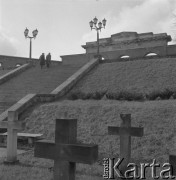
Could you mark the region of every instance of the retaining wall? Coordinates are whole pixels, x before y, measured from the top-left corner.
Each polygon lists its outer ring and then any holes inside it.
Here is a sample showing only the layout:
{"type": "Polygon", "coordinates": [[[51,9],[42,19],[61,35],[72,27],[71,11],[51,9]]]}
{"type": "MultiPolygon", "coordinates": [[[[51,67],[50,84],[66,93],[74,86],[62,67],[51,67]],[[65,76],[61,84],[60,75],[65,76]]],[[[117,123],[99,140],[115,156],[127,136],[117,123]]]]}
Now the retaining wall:
{"type": "Polygon", "coordinates": [[[91,58],[92,56],[88,54],[74,54],[72,55],[66,55],[60,56],[62,60],[62,63],[65,65],[67,65],[72,64],[70,65],[78,64],[83,65],[87,63],[91,58]]]}
{"type": "MultiPolygon", "coordinates": [[[[164,46],[159,46],[151,47],[139,48],[133,49],[135,48],[129,49],[121,49],[113,51],[105,51],[107,52],[100,51],[100,53],[103,57],[106,61],[106,59],[111,60],[117,60],[121,58],[119,57],[125,56],[129,56],[131,60],[132,59],[140,58],[143,59],[147,54],[151,53],[155,53],[160,57],[171,56],[175,56],[176,54],[176,45],[168,45],[164,46]]],[[[61,56],[63,64],[68,64],[72,65],[76,64],[80,64],[82,65],[86,63],[96,55],[96,50],[95,53],[80,54],[70,55],[61,56]]]]}
{"type": "MultiPolygon", "coordinates": [[[[1,64],[0,68],[3,69],[1,68],[8,69],[13,69],[17,67],[17,65],[22,65],[28,63],[29,63],[29,58],[24,57],[8,56],[4,55],[0,55],[0,64],[1,64]]],[[[59,61],[52,60],[52,64],[57,65],[61,64],[61,62],[59,61]]],[[[32,58],[32,60],[34,63],[35,64],[39,63],[39,59],[32,58]]]]}
{"type": "Polygon", "coordinates": [[[99,61],[98,59],[94,59],[90,61],[85,65],[81,68],[75,73],[64,82],[60,85],[54,90],[50,93],[53,95],[56,95],[56,97],[60,97],[66,94],[82,77],[97,65],[98,65],[99,61]]]}

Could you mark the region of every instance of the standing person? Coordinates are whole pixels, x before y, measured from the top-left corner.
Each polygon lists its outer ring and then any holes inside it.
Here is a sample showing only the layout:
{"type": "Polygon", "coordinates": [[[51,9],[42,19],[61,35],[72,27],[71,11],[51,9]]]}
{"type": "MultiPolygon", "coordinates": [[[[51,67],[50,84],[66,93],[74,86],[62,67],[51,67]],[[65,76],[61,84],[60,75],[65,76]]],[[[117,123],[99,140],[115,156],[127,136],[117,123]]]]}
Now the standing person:
{"type": "Polygon", "coordinates": [[[39,59],[40,60],[40,64],[41,68],[42,69],[45,64],[45,56],[43,52],[39,59]]]}
{"type": "Polygon", "coordinates": [[[48,69],[51,63],[51,54],[49,53],[46,57],[46,63],[48,69]]]}

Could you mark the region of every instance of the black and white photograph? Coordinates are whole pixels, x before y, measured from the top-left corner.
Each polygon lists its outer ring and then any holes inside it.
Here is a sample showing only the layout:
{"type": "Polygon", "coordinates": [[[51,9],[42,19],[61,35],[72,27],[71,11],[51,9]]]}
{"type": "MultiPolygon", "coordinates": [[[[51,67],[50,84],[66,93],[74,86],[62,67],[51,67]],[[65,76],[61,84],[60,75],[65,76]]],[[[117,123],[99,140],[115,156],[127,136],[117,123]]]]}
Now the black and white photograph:
{"type": "Polygon", "coordinates": [[[0,180],[65,180],[142,179],[150,180],[155,179],[176,179],[176,0],[0,0],[0,180]]]}

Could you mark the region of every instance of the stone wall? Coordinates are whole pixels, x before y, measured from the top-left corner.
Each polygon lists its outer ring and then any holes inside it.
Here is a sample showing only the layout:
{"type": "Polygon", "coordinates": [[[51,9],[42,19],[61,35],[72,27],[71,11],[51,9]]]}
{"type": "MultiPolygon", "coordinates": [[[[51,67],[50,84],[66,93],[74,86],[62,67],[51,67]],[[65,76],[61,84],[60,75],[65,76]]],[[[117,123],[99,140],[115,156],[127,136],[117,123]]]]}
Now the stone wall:
{"type": "Polygon", "coordinates": [[[1,76],[0,77],[0,85],[5,82],[11,79],[12,78],[13,78],[27,69],[31,67],[31,64],[27,63],[29,64],[24,64],[19,67],[14,69],[7,73],[1,76]]]}
{"type": "MultiPolygon", "coordinates": [[[[0,55],[0,69],[13,69],[17,67],[19,64],[20,66],[29,62],[29,58],[24,57],[8,56],[4,55],[0,55]]],[[[39,63],[39,60],[37,59],[31,59],[34,61],[34,65],[35,64],[39,63]]],[[[56,61],[52,61],[52,64],[59,64],[62,62],[56,61]]]]}
{"type": "MultiPolygon", "coordinates": [[[[146,55],[150,53],[154,53],[158,55],[159,57],[170,56],[175,56],[176,54],[176,45],[169,45],[167,46],[162,46],[150,47],[131,49],[122,49],[113,51],[101,52],[101,54],[105,60],[115,60],[120,58],[123,56],[128,56],[131,58],[142,58],[146,56],[146,55]]],[[[61,56],[63,64],[69,64],[71,65],[78,64],[82,65],[89,61],[89,59],[92,59],[96,53],[96,52],[94,53],[87,54],[71,55],[61,56]]]]}
{"type": "Polygon", "coordinates": [[[1,68],[3,67],[5,69],[13,69],[17,67],[17,65],[22,65],[27,63],[29,59],[30,58],[16,57],[10,56],[0,55],[0,58],[1,68]]]}
{"type": "Polygon", "coordinates": [[[114,51],[102,52],[101,54],[104,58],[105,59],[110,59],[110,60],[114,59],[118,59],[123,56],[129,56],[131,58],[138,58],[142,57],[141,58],[146,56],[147,54],[151,53],[155,53],[159,56],[166,56],[167,54],[167,47],[163,46],[157,46],[159,47],[155,47],[141,48],[134,49],[118,50],[114,51]]]}
{"type": "MultiPolygon", "coordinates": [[[[128,42],[113,44],[107,45],[105,46],[100,44],[99,48],[101,53],[105,52],[109,53],[107,52],[112,51],[127,50],[130,49],[147,48],[162,46],[165,47],[167,46],[167,43],[163,40],[158,40],[156,43],[153,39],[153,41],[149,41],[145,42],[141,41],[134,42],[130,42],[126,43],[128,42]]],[[[87,49],[86,53],[88,54],[92,53],[96,53],[97,51],[97,46],[91,46],[87,49]]]]}
{"type": "Polygon", "coordinates": [[[80,64],[80,66],[85,64],[90,60],[92,56],[88,54],[75,54],[71,55],[66,55],[60,56],[62,60],[62,63],[65,65],[73,64],[72,65],[76,64],[80,64]]]}
{"type": "MultiPolygon", "coordinates": [[[[159,57],[168,56],[172,56],[176,55],[176,45],[168,45],[168,42],[171,41],[171,36],[166,34],[167,33],[153,34],[152,32],[139,34],[136,32],[122,32],[120,33],[114,34],[109,38],[103,38],[99,40],[99,47],[100,53],[103,57],[104,59],[115,60],[120,58],[123,56],[128,56],[131,58],[142,58],[146,56],[146,55],[150,53],[154,53],[158,55],[159,57]]],[[[64,65],[65,64],[79,64],[83,65],[84,64],[94,57],[97,53],[97,42],[95,41],[93,42],[87,42],[86,45],[81,46],[86,50],[86,54],[80,54],[61,56],[64,65]]]]}
{"type": "Polygon", "coordinates": [[[176,55],[176,45],[170,45],[168,46],[167,47],[167,54],[168,56],[172,56],[176,55]]]}
{"type": "MultiPolygon", "coordinates": [[[[165,33],[156,34],[150,33],[145,33],[139,34],[135,32],[123,32],[115,34],[114,34],[109,38],[104,38],[99,40],[99,44],[100,52],[117,51],[119,50],[130,49],[144,48],[162,46],[167,46],[167,44],[170,40],[171,42],[171,36],[170,36],[165,33]]],[[[92,53],[96,53],[97,49],[97,42],[95,41],[93,42],[87,42],[86,45],[81,46],[86,50],[86,52],[87,54],[92,53]]]]}

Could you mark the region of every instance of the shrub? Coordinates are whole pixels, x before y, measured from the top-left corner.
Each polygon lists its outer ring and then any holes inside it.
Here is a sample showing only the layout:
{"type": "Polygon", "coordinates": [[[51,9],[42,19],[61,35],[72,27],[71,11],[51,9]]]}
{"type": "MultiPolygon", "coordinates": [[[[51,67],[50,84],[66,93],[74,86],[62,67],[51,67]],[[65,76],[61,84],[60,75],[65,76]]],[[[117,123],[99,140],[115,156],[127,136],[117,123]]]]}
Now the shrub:
{"type": "Polygon", "coordinates": [[[97,91],[93,93],[91,99],[99,100],[103,98],[103,97],[106,93],[106,91],[103,91],[99,92],[97,91]]]}
{"type": "Polygon", "coordinates": [[[172,90],[166,89],[163,91],[161,91],[159,97],[162,99],[170,99],[170,98],[173,94],[174,92],[172,90]]]}
{"type": "Polygon", "coordinates": [[[117,100],[118,100],[118,94],[116,93],[115,93],[110,92],[106,93],[106,98],[109,99],[114,100],[112,99],[117,100]]]}
{"type": "Polygon", "coordinates": [[[107,99],[116,100],[136,101],[142,101],[146,99],[149,100],[153,100],[160,99],[164,100],[166,99],[170,99],[171,95],[175,100],[176,98],[176,92],[175,92],[172,90],[166,89],[162,91],[156,90],[145,95],[142,93],[141,93],[126,91],[115,92],[99,91],[88,93],[84,93],[80,91],[76,91],[69,94],[68,99],[71,100],[81,99],[85,100],[90,99],[98,100],[102,99],[104,95],[105,95],[107,99]]]}
{"type": "Polygon", "coordinates": [[[92,93],[86,93],[88,94],[84,94],[84,96],[82,96],[83,101],[84,100],[89,99],[91,99],[92,95],[92,93]]]}
{"type": "Polygon", "coordinates": [[[98,100],[103,99],[101,98],[105,95],[106,91],[96,92],[88,93],[84,93],[80,91],[74,91],[76,92],[73,92],[70,94],[69,95],[67,98],[70,100],[74,100],[81,99],[85,100],[89,99],[93,99],[98,100]]]}
{"type": "Polygon", "coordinates": [[[172,90],[166,89],[162,91],[156,90],[158,91],[154,91],[146,95],[147,99],[150,100],[156,100],[157,98],[161,98],[162,100],[169,99],[170,99],[170,98],[174,93],[172,90]]]}
{"type": "Polygon", "coordinates": [[[134,100],[138,101],[140,100],[144,100],[144,97],[142,93],[131,92],[125,91],[119,91],[121,92],[113,93],[107,93],[106,96],[108,99],[121,100],[133,101],[134,100]]]}
{"type": "Polygon", "coordinates": [[[149,100],[156,100],[159,96],[160,92],[155,90],[155,91],[152,92],[146,95],[146,98],[149,100]]]}
{"type": "Polygon", "coordinates": [[[85,98],[85,94],[80,91],[74,91],[76,92],[72,92],[72,93],[68,95],[68,99],[71,100],[84,99],[85,98]]]}
{"type": "Polygon", "coordinates": [[[144,97],[142,93],[130,92],[125,91],[121,91],[119,94],[119,100],[125,100],[130,101],[137,100],[135,101],[144,100],[144,97]]]}

